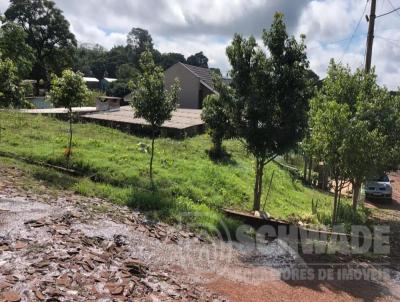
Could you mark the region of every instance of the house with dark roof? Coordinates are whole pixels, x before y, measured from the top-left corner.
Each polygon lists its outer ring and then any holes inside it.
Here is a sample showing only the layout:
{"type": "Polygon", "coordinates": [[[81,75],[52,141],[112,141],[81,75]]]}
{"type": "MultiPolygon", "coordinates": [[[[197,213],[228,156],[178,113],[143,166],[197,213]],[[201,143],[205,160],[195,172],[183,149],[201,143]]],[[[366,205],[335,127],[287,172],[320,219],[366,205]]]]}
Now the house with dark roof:
{"type": "Polygon", "coordinates": [[[179,96],[179,108],[198,109],[202,109],[205,97],[216,92],[213,85],[211,69],[203,68],[185,64],[179,62],[165,71],[165,84],[168,90],[174,82],[176,78],[180,80],[181,92],[179,96]]]}

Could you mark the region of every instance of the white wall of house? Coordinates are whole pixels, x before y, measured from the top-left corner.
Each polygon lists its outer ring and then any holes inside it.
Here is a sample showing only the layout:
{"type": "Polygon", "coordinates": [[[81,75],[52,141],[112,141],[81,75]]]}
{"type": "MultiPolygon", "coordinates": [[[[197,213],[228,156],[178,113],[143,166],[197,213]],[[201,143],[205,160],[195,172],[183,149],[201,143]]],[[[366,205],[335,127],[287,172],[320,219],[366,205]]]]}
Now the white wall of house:
{"type": "Polygon", "coordinates": [[[179,97],[179,108],[195,109],[199,109],[199,99],[200,83],[200,79],[191,72],[182,64],[179,63],[174,65],[165,71],[165,84],[167,89],[173,85],[175,79],[178,78],[180,82],[181,90],[179,97]]]}

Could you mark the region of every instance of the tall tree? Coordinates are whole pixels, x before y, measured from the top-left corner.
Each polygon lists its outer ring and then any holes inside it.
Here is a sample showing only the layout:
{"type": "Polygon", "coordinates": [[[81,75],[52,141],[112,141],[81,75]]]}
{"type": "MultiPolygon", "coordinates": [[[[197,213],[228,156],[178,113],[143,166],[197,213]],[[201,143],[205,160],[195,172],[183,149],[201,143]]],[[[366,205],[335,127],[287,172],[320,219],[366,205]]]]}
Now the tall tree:
{"type": "MultiPolygon", "coordinates": [[[[108,74],[109,77],[115,78],[117,75],[118,68],[122,65],[127,64],[134,62],[133,61],[129,59],[129,51],[128,47],[124,46],[115,46],[107,53],[106,60],[106,70],[108,74]]],[[[103,74],[101,77],[105,76],[103,74]]]]}
{"type": "Polygon", "coordinates": [[[73,51],[77,44],[74,36],[69,29],[69,23],[64,17],[61,10],[56,7],[54,2],[50,0],[10,0],[10,5],[5,14],[5,18],[9,21],[16,22],[23,28],[27,35],[27,43],[31,46],[34,51],[35,59],[32,77],[38,81],[42,79],[49,82],[51,72],[59,73],[64,69],[72,65],[73,51]]]}
{"type": "Polygon", "coordinates": [[[104,75],[106,71],[106,64],[107,50],[100,45],[97,44],[93,45],[85,44],[79,46],[75,52],[73,68],[74,71],[79,71],[86,76],[95,77],[101,79],[104,75]]]}
{"type": "Polygon", "coordinates": [[[120,97],[122,98],[126,96],[132,92],[132,91],[129,84],[130,80],[135,82],[139,74],[138,70],[131,65],[129,64],[123,64],[119,66],[116,75],[117,79],[118,80],[111,83],[110,84],[107,89],[107,95],[111,96],[120,97]]]}
{"type": "Polygon", "coordinates": [[[360,191],[362,184],[367,178],[376,176],[396,168],[400,161],[400,134],[400,102],[385,89],[378,86],[374,70],[368,73],[363,70],[359,69],[353,74],[349,68],[336,63],[332,60],[328,69],[328,74],[321,89],[311,103],[310,118],[310,137],[309,142],[311,151],[318,160],[323,161],[328,169],[335,188],[335,195],[332,222],[337,222],[337,198],[340,193],[340,184],[348,181],[352,183],[353,191],[353,210],[356,211],[360,191]]]}
{"type": "Polygon", "coordinates": [[[34,59],[33,49],[26,43],[27,34],[20,25],[13,22],[9,22],[5,21],[2,25],[0,29],[0,50],[2,58],[8,58],[14,62],[18,70],[18,72],[21,78],[25,78],[31,73],[34,59]]]}
{"type": "Polygon", "coordinates": [[[121,79],[128,80],[136,77],[138,73],[138,70],[131,65],[129,64],[124,64],[120,66],[119,65],[116,75],[118,79],[121,79]]]}
{"type": "Polygon", "coordinates": [[[24,97],[24,91],[21,85],[21,80],[19,76],[18,70],[14,62],[7,58],[8,59],[0,59],[0,108],[18,108],[25,107],[27,104],[24,97]]]}
{"type": "Polygon", "coordinates": [[[179,62],[184,63],[186,63],[186,60],[183,54],[177,53],[163,53],[161,57],[161,61],[160,64],[163,68],[165,70],[169,68],[179,62]]]}
{"type": "Polygon", "coordinates": [[[347,180],[346,169],[344,161],[342,145],[348,134],[350,123],[351,112],[348,105],[318,95],[318,96],[311,101],[310,118],[310,128],[312,129],[310,141],[312,145],[313,154],[317,159],[322,160],[329,171],[330,176],[333,181],[334,191],[334,199],[332,219],[332,224],[336,224],[337,217],[339,197],[344,184],[347,180]]]}
{"type": "MultiPolygon", "coordinates": [[[[302,153],[304,159],[304,163],[303,180],[311,184],[312,180],[311,178],[313,166],[313,160],[309,140],[309,129],[306,129],[306,135],[305,133],[304,141],[300,142],[298,146],[300,153],[302,153]]],[[[322,82],[319,77],[314,71],[308,69],[307,74],[308,84],[310,88],[310,98],[314,97],[322,86],[322,82]]],[[[324,184],[322,184],[323,189],[324,184]]]]}
{"type": "Polygon", "coordinates": [[[214,75],[214,87],[219,94],[214,94],[208,95],[204,101],[202,114],[201,116],[207,127],[210,133],[213,145],[210,155],[216,158],[221,158],[223,154],[222,144],[224,139],[228,139],[233,137],[235,131],[231,116],[231,107],[235,98],[233,89],[227,85],[223,83],[222,78],[218,75],[214,75]]]}
{"type": "MultiPolygon", "coordinates": [[[[151,51],[154,55],[155,50],[154,49],[153,39],[147,30],[140,28],[132,28],[127,37],[128,50],[130,51],[130,58],[137,67],[140,63],[141,54],[147,50],[151,51]]],[[[158,53],[157,58],[162,55],[158,53]]],[[[156,57],[156,61],[158,60],[156,57]]]]}
{"type": "Polygon", "coordinates": [[[187,58],[187,63],[190,65],[206,68],[208,68],[208,58],[202,53],[204,52],[199,52],[187,58]]]}
{"type": "Polygon", "coordinates": [[[294,147],[302,137],[306,126],[306,113],[308,105],[309,91],[307,76],[308,61],[305,53],[304,36],[299,43],[294,37],[288,37],[282,14],[276,13],[270,30],[264,30],[263,39],[265,45],[269,51],[269,57],[258,46],[254,37],[246,39],[236,33],[231,45],[227,49],[227,54],[232,67],[231,75],[233,87],[236,91],[235,112],[234,117],[238,135],[244,139],[247,149],[256,159],[256,173],[254,191],[254,210],[260,210],[264,167],[277,156],[294,147]]]}
{"type": "Polygon", "coordinates": [[[163,69],[155,64],[150,50],[146,50],[141,54],[140,64],[141,74],[136,82],[131,82],[133,92],[131,103],[134,109],[134,114],[136,118],[143,118],[150,124],[152,136],[151,153],[151,157],[149,167],[150,179],[153,184],[153,168],[154,150],[155,138],[157,129],[162,126],[164,122],[171,119],[172,113],[177,108],[178,96],[180,89],[178,80],[176,80],[174,85],[170,89],[166,90],[164,86],[164,74],[163,69]]]}
{"type": "Polygon", "coordinates": [[[69,129],[69,136],[68,147],[65,154],[67,158],[67,165],[69,165],[70,158],[72,153],[72,138],[73,134],[72,129],[73,111],[73,107],[80,107],[89,99],[90,93],[83,78],[81,73],[75,73],[71,70],[64,70],[61,77],[54,76],[52,80],[51,90],[49,96],[52,103],[57,107],[68,108],[69,129]]]}

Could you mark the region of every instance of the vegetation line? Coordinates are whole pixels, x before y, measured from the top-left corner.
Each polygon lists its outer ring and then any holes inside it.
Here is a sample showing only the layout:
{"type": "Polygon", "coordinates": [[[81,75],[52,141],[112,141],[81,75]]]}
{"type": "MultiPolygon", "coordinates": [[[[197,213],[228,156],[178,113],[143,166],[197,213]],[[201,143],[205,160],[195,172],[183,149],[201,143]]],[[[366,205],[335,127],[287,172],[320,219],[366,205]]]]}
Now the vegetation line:
{"type": "Polygon", "coordinates": [[[40,161],[37,161],[29,158],[23,157],[11,152],[8,152],[0,151],[0,156],[15,159],[30,164],[37,165],[37,166],[50,168],[56,170],[60,172],[67,173],[74,176],[86,176],[82,174],[82,173],[75,170],[58,166],[57,166],[40,161]]]}

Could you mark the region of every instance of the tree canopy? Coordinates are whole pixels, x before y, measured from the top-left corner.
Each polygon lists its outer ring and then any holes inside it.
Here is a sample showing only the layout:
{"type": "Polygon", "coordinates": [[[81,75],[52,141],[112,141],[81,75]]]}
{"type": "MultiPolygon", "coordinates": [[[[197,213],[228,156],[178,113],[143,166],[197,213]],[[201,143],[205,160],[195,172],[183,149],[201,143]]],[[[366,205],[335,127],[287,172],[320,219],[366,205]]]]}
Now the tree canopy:
{"type": "Polygon", "coordinates": [[[83,105],[87,99],[90,93],[83,78],[81,73],[76,73],[71,70],[66,70],[62,71],[62,76],[60,77],[53,75],[52,82],[52,88],[50,92],[50,98],[56,107],[66,108],[70,110],[74,107],[79,107],[83,105]]]}
{"type": "Polygon", "coordinates": [[[52,83],[50,92],[49,97],[51,102],[57,107],[66,108],[68,109],[69,127],[69,140],[68,147],[65,154],[67,158],[67,164],[69,164],[69,160],[72,153],[72,122],[73,114],[72,107],[80,107],[87,101],[90,96],[90,93],[82,76],[82,74],[73,72],[72,70],[64,70],[61,77],[54,75],[52,79],[52,83]]]}
{"type": "Polygon", "coordinates": [[[131,95],[131,104],[134,109],[134,114],[136,118],[143,118],[150,124],[152,132],[152,142],[150,166],[150,177],[153,181],[153,171],[152,166],[154,154],[154,149],[155,131],[162,126],[164,122],[171,119],[173,111],[177,108],[178,96],[180,89],[178,80],[176,80],[174,85],[167,90],[164,86],[164,74],[163,69],[155,64],[152,54],[150,50],[147,50],[141,54],[140,67],[141,73],[137,81],[131,83],[133,92],[131,95]]]}
{"type": "Polygon", "coordinates": [[[190,65],[206,68],[208,68],[208,58],[202,53],[204,52],[200,52],[198,53],[197,53],[188,57],[187,59],[187,63],[190,65]]]}
{"type": "Polygon", "coordinates": [[[35,59],[33,68],[32,77],[37,80],[43,79],[48,81],[50,73],[59,73],[72,64],[73,51],[77,43],[74,35],[70,32],[69,23],[64,17],[61,10],[56,7],[54,2],[49,0],[10,0],[10,5],[5,13],[6,20],[17,23],[22,27],[26,34],[26,42],[34,50],[35,59]]]}
{"type": "Polygon", "coordinates": [[[8,59],[0,59],[0,108],[17,108],[24,107],[26,104],[24,95],[24,91],[21,85],[21,80],[19,76],[18,70],[14,62],[7,58],[8,59]]]}
{"type": "Polygon", "coordinates": [[[400,162],[399,144],[400,106],[399,99],[392,97],[388,91],[377,84],[374,70],[368,73],[360,69],[353,73],[349,68],[331,61],[326,78],[320,90],[311,102],[311,107],[309,115],[310,137],[307,143],[311,153],[318,161],[322,161],[328,170],[335,189],[335,194],[333,212],[333,222],[337,222],[338,200],[342,184],[349,181],[353,184],[353,207],[355,211],[362,183],[370,177],[375,177],[396,167],[400,162]]]}
{"type": "Polygon", "coordinates": [[[25,78],[28,77],[32,69],[34,60],[34,55],[33,50],[26,42],[27,34],[21,26],[13,22],[6,22],[0,27],[0,50],[2,58],[7,58],[13,61],[18,69],[18,72],[21,78],[25,78]]]}
{"type": "Polygon", "coordinates": [[[236,33],[231,44],[227,49],[227,54],[232,67],[231,75],[232,79],[232,85],[235,90],[237,98],[234,105],[235,109],[234,117],[238,136],[243,138],[249,152],[256,157],[256,180],[254,194],[254,210],[260,210],[263,171],[266,164],[277,156],[291,149],[303,136],[307,123],[306,115],[310,93],[307,77],[308,62],[305,51],[304,36],[299,43],[294,37],[288,37],[282,14],[276,13],[270,30],[264,30],[263,41],[269,52],[268,56],[257,44],[254,36],[246,39],[236,33]]]}
{"type": "Polygon", "coordinates": [[[105,48],[97,44],[93,45],[85,44],[78,47],[75,52],[73,68],[74,71],[78,71],[85,75],[85,76],[94,77],[101,79],[104,75],[106,71],[107,54],[108,52],[105,48]]]}
{"type": "Polygon", "coordinates": [[[213,144],[213,148],[209,154],[216,158],[222,158],[223,152],[222,143],[224,139],[232,138],[235,132],[234,125],[232,120],[231,109],[235,98],[234,91],[231,87],[223,83],[221,76],[215,73],[213,79],[214,87],[219,94],[214,94],[208,95],[204,101],[203,108],[201,116],[207,127],[209,129],[213,144]]]}
{"type": "Polygon", "coordinates": [[[161,60],[160,64],[163,68],[165,70],[169,68],[175,64],[179,62],[184,63],[186,63],[186,60],[184,55],[179,53],[165,53],[161,55],[161,60]]]}

